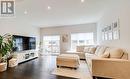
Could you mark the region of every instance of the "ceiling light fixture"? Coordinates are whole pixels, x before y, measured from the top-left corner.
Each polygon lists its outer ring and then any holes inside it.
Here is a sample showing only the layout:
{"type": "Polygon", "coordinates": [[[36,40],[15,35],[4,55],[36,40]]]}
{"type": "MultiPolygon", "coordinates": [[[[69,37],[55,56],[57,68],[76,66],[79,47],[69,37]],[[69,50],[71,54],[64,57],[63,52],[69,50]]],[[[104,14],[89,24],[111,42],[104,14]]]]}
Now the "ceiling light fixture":
{"type": "Polygon", "coordinates": [[[81,0],[82,4],[85,0],[81,0]]]}
{"type": "Polygon", "coordinates": [[[46,8],[49,10],[52,8],[49,6],[46,8]]]}
{"type": "Polygon", "coordinates": [[[29,13],[25,10],[24,13],[25,14],[29,13]]]}

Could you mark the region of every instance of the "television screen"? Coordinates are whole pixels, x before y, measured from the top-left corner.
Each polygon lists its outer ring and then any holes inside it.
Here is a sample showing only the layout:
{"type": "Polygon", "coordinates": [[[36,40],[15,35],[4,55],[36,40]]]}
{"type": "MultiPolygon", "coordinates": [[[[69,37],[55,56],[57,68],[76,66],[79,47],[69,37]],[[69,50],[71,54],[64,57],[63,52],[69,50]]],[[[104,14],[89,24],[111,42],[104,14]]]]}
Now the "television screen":
{"type": "Polygon", "coordinates": [[[34,37],[30,37],[29,40],[29,47],[30,51],[31,49],[35,49],[36,47],[36,39],[34,37]]]}
{"type": "Polygon", "coordinates": [[[14,42],[13,47],[13,51],[18,51],[31,50],[36,48],[36,38],[34,37],[27,37],[23,36],[13,35],[13,40],[14,42]]]}

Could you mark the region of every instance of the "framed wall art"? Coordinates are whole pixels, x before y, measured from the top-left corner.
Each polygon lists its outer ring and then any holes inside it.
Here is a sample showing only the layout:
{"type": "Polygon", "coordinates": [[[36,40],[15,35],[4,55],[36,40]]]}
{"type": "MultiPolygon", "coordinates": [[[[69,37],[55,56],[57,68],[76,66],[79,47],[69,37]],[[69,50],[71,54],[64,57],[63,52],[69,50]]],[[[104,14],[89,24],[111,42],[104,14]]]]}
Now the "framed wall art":
{"type": "Polygon", "coordinates": [[[113,36],[112,27],[112,23],[109,27],[108,25],[108,40],[113,40],[113,36]]]}
{"type": "Polygon", "coordinates": [[[104,36],[105,40],[108,40],[108,28],[106,26],[104,29],[105,33],[104,31],[104,36]]]}
{"type": "Polygon", "coordinates": [[[113,39],[116,40],[120,38],[120,30],[113,30],[113,39]]]}
{"type": "Polygon", "coordinates": [[[63,36],[62,34],[62,42],[65,42],[63,43],[68,42],[68,34],[64,34],[63,36]]]}
{"type": "Polygon", "coordinates": [[[106,40],[105,39],[105,31],[106,30],[102,29],[102,41],[106,40]]]}
{"type": "Polygon", "coordinates": [[[119,20],[116,21],[112,23],[113,31],[113,39],[115,40],[120,39],[120,29],[119,24],[119,20]]]}

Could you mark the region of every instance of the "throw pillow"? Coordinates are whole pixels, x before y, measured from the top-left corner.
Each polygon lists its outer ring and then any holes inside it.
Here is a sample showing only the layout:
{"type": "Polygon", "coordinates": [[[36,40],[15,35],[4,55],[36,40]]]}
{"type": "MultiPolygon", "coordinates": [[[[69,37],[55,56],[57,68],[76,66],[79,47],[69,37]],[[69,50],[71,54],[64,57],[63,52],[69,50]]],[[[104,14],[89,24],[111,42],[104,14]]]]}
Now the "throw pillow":
{"type": "Polygon", "coordinates": [[[89,50],[90,53],[93,54],[95,53],[96,49],[96,47],[91,47],[89,50]]]}
{"type": "Polygon", "coordinates": [[[116,48],[111,50],[110,51],[110,58],[115,58],[120,59],[124,53],[122,49],[116,48]]]}
{"type": "Polygon", "coordinates": [[[84,47],[86,46],[77,46],[76,49],[77,52],[83,52],[84,51],[84,47]]]}
{"type": "Polygon", "coordinates": [[[100,56],[102,58],[109,58],[110,54],[110,51],[108,47],[105,52],[103,52],[105,53],[100,56]]]}
{"type": "Polygon", "coordinates": [[[85,47],[84,49],[84,53],[88,53],[89,52],[89,48],[91,47],[85,47]]]}

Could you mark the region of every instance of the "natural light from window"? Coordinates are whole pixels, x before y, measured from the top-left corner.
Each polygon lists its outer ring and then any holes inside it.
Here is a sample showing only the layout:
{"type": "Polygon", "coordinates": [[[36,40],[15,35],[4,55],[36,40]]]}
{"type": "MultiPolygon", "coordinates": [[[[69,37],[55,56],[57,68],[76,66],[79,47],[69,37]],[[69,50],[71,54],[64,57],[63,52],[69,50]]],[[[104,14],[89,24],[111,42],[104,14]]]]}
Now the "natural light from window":
{"type": "Polygon", "coordinates": [[[71,34],[71,50],[76,50],[76,46],[83,45],[93,45],[94,43],[94,34],[92,33],[75,33],[71,34]]]}
{"type": "Polygon", "coordinates": [[[60,36],[58,35],[54,36],[44,36],[43,39],[43,49],[45,53],[60,53],[60,36]]]}

